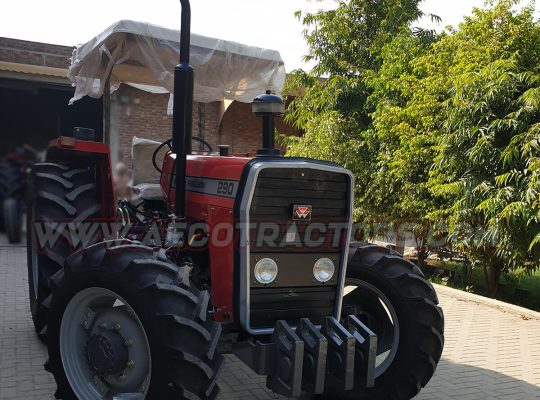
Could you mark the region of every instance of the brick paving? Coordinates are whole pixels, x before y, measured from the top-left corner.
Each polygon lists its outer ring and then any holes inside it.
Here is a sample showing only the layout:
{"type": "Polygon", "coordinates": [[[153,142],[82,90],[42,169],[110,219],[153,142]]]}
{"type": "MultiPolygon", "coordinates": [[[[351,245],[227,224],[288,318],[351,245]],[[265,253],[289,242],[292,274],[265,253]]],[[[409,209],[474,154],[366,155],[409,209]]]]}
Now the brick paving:
{"type": "MultiPolygon", "coordinates": [[[[499,302],[486,302],[479,297],[440,287],[439,294],[446,318],[446,344],[442,360],[433,379],[416,399],[423,400],[470,400],[487,399],[522,400],[540,399],[540,314],[515,307],[509,309],[499,302]]],[[[38,340],[34,333],[28,308],[25,247],[21,246],[6,246],[0,244],[0,400],[52,400],[55,386],[51,375],[45,372],[42,367],[46,356],[46,349],[38,340]]],[[[234,357],[229,356],[220,383],[222,393],[219,399],[226,400],[239,399],[243,400],[274,399],[273,395],[265,389],[265,379],[255,375],[234,357]]]]}

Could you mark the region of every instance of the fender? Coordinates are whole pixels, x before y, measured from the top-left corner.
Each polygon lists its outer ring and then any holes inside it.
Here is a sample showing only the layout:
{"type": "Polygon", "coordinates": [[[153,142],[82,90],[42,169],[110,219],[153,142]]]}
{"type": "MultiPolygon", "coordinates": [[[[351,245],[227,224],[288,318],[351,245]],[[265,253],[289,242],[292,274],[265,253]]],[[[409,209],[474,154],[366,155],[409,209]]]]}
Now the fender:
{"type": "Polygon", "coordinates": [[[101,218],[105,222],[115,222],[115,203],[112,172],[110,154],[110,146],[103,143],[79,140],[72,137],[61,136],[49,142],[46,159],[47,162],[61,162],[83,167],[94,167],[96,172],[96,184],[100,189],[100,199],[102,214],[101,218]]]}

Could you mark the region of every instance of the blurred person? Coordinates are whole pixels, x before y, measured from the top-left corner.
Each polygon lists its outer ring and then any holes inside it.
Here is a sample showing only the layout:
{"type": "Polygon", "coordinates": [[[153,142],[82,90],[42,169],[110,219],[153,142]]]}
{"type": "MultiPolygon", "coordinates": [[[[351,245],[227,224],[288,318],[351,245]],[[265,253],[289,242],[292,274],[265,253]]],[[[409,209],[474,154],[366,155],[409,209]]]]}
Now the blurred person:
{"type": "Polygon", "coordinates": [[[131,185],[131,177],[128,169],[126,165],[122,162],[118,162],[115,167],[113,179],[114,191],[115,196],[116,200],[127,200],[131,202],[134,198],[134,194],[131,185]]]}

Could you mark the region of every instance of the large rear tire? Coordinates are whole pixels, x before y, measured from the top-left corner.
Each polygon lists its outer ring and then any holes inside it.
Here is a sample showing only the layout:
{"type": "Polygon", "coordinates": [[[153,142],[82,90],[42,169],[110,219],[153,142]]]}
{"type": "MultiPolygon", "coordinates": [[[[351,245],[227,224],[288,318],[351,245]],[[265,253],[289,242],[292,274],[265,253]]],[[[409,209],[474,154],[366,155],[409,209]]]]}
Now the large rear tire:
{"type": "Polygon", "coordinates": [[[14,244],[21,242],[22,228],[22,217],[21,202],[14,198],[8,198],[3,201],[2,210],[4,218],[3,217],[4,226],[8,239],[9,243],[14,244]]]}
{"type": "Polygon", "coordinates": [[[95,400],[108,398],[159,399],[215,399],[219,391],[216,382],[224,362],[223,356],[216,350],[222,326],[212,320],[208,312],[209,292],[197,290],[190,282],[188,271],[168,262],[157,260],[151,248],[124,242],[104,242],[74,254],[67,259],[64,268],[53,277],[53,294],[48,302],[51,306],[49,317],[48,341],[49,361],[45,368],[52,373],[58,386],[56,398],[75,400],[95,400]],[[95,345],[95,336],[102,336],[100,346],[110,350],[99,363],[90,360],[88,349],[95,345]],[[134,366],[144,368],[145,374],[133,377],[134,366]],[[121,343],[131,342],[126,352],[121,343]],[[97,300],[81,301],[97,295],[97,300]],[[107,371],[103,371],[103,365],[113,366],[107,371]],[[111,301],[104,300],[107,292],[111,301]]]}
{"type": "Polygon", "coordinates": [[[442,353],[444,340],[444,319],[442,311],[438,304],[438,299],[433,287],[424,277],[418,267],[403,258],[397,253],[386,248],[372,245],[366,245],[356,249],[349,261],[346,279],[342,315],[354,314],[378,336],[377,362],[375,372],[375,387],[368,389],[359,387],[339,398],[406,400],[413,398],[429,381],[433,375],[442,353]]]}
{"type": "Polygon", "coordinates": [[[99,235],[80,238],[73,232],[74,228],[98,219],[101,208],[93,169],[78,167],[57,163],[37,163],[33,167],[27,190],[27,257],[30,309],[36,332],[43,339],[45,338],[48,306],[44,302],[51,293],[49,281],[54,274],[63,267],[65,258],[79,249],[99,241],[99,235]]]}

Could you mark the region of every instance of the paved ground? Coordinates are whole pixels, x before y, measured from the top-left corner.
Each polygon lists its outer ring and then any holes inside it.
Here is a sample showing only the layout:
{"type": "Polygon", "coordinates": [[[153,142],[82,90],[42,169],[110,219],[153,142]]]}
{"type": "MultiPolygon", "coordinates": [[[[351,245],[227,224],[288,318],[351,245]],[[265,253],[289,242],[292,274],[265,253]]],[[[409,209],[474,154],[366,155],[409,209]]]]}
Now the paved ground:
{"type": "MultiPolygon", "coordinates": [[[[445,288],[439,288],[439,295],[446,317],[446,345],[442,360],[433,379],[417,398],[423,400],[462,400],[491,399],[518,400],[540,399],[540,314],[515,307],[507,307],[498,302],[484,302],[481,298],[445,288]]],[[[0,400],[24,400],[53,399],[55,384],[50,375],[42,369],[46,351],[34,334],[28,309],[25,247],[0,246],[0,400]]],[[[257,377],[233,357],[229,357],[220,383],[222,391],[221,399],[270,399],[275,398],[265,388],[265,379],[257,377]]]]}

